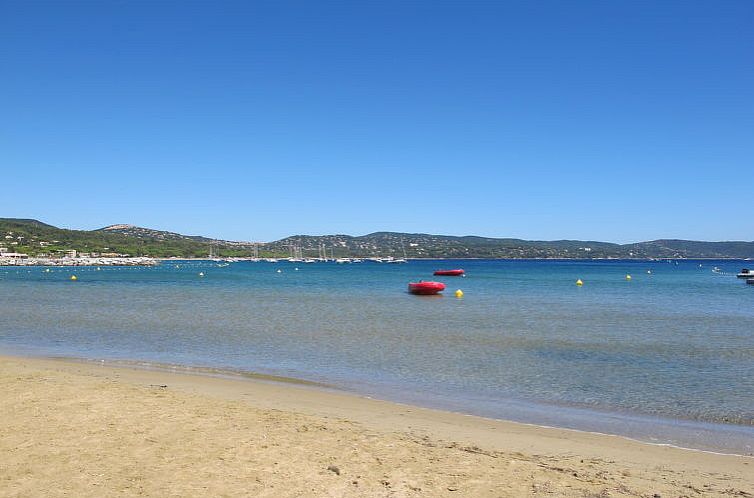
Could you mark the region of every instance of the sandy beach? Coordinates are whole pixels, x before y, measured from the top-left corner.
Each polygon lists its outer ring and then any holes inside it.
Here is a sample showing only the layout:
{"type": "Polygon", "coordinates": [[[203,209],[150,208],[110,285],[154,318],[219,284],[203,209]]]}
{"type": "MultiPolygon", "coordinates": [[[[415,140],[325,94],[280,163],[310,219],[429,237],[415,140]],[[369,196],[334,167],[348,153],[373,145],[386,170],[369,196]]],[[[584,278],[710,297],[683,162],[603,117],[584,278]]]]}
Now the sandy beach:
{"type": "Polygon", "coordinates": [[[585,497],[632,496],[641,497],[754,496],[754,459],[645,444],[618,437],[524,425],[391,403],[296,384],[139,369],[66,360],[2,356],[0,366],[0,497],[62,496],[248,496],[487,497],[562,496],[585,497]]]}

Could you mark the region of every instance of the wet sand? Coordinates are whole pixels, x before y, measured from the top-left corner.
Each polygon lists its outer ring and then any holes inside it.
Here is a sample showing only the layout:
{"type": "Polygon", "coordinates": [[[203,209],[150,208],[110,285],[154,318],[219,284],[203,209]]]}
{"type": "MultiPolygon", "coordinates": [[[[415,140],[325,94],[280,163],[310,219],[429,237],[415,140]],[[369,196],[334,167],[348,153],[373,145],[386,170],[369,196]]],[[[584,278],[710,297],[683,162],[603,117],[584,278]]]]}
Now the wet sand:
{"type": "Polygon", "coordinates": [[[59,360],[2,356],[0,366],[0,496],[153,496],[157,497],[216,496],[491,497],[548,496],[599,497],[754,496],[754,458],[710,453],[651,445],[618,437],[525,425],[403,405],[290,383],[271,382],[261,379],[234,379],[59,360]]]}

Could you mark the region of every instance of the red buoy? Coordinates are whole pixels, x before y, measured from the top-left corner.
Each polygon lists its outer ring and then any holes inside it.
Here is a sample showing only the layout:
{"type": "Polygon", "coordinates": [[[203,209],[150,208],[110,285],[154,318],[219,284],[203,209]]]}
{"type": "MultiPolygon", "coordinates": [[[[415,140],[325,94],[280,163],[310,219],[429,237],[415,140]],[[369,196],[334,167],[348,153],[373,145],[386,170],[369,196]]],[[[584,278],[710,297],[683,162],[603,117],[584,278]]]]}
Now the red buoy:
{"type": "Polygon", "coordinates": [[[462,269],[452,269],[448,270],[436,270],[433,275],[440,276],[460,276],[464,274],[466,272],[462,269]]]}
{"type": "Polygon", "coordinates": [[[445,284],[438,282],[425,282],[412,282],[408,284],[408,289],[410,293],[420,295],[433,295],[439,293],[445,289],[445,284]]]}

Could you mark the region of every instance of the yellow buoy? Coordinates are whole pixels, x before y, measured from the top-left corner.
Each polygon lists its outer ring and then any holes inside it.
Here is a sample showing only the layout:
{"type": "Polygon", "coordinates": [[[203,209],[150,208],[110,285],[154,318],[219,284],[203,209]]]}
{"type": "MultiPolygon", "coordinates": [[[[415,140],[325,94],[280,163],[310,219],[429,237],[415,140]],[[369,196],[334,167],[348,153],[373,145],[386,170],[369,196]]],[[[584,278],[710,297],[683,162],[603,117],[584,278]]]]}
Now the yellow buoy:
{"type": "Polygon", "coordinates": [[[77,276],[76,275],[72,275],[70,278],[70,280],[75,281],[77,280],[77,276]]]}
{"type": "Polygon", "coordinates": [[[578,286],[582,286],[583,285],[583,281],[580,279],[579,278],[576,282],[577,287],[578,286]]]}
{"type": "Polygon", "coordinates": [[[462,298],[464,295],[463,291],[459,289],[455,291],[455,297],[460,298],[462,298]]]}
{"type": "Polygon", "coordinates": [[[625,278],[630,281],[632,278],[630,274],[627,274],[625,278]]]}

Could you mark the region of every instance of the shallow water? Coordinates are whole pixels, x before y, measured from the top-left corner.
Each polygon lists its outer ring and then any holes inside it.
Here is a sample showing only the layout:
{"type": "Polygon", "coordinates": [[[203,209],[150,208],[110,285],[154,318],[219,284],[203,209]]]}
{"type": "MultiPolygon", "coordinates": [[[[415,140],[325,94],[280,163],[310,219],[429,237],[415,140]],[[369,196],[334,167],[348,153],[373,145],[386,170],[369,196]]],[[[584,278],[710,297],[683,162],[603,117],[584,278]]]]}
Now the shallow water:
{"type": "Polygon", "coordinates": [[[625,435],[636,438],[691,447],[754,454],[754,288],[730,275],[712,273],[714,265],[731,274],[746,264],[727,261],[638,262],[634,261],[476,261],[412,261],[407,264],[261,263],[166,262],[159,267],[81,268],[0,267],[0,346],[7,351],[229,368],[311,379],[364,394],[500,418],[625,435]],[[448,284],[446,296],[418,297],[404,292],[408,280],[433,279],[431,271],[439,267],[464,267],[468,277],[436,277],[448,284]],[[464,290],[464,299],[452,297],[456,287],[464,290]]]}

